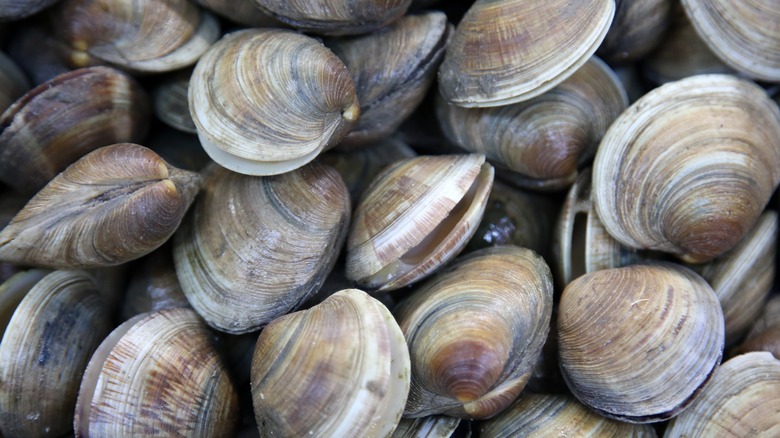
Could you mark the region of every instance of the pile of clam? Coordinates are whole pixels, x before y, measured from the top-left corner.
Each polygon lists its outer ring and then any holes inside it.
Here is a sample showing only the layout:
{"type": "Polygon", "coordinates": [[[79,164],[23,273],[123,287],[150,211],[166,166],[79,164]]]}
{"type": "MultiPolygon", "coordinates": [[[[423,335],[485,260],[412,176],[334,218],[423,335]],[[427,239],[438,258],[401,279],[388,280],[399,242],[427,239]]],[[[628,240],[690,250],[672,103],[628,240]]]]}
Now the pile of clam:
{"type": "Polygon", "coordinates": [[[0,434],[5,437],[238,436],[428,437],[561,436],[780,436],[780,299],[775,281],[780,172],[780,5],[774,0],[479,0],[473,1],[353,0],[0,0],[0,434]]]}

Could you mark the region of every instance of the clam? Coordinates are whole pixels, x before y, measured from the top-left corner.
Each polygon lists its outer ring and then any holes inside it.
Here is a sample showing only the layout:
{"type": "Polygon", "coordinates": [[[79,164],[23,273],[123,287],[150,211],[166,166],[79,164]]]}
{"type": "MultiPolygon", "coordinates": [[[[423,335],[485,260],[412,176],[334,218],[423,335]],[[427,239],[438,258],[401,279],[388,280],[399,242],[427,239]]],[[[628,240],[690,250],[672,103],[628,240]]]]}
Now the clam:
{"type": "Polygon", "coordinates": [[[439,414],[476,419],[488,418],[505,409],[520,394],[531,375],[533,366],[540,353],[548,333],[552,309],[553,286],[550,271],[543,259],[532,251],[509,245],[483,249],[464,256],[414,290],[413,294],[397,306],[394,313],[409,345],[412,375],[410,392],[404,414],[407,418],[439,414]]]}
{"type": "Polygon", "coordinates": [[[34,88],[21,97],[0,116],[0,180],[22,193],[33,194],[42,188],[61,171],[84,155],[100,147],[116,143],[140,141],[146,135],[149,115],[148,97],[138,83],[126,74],[111,68],[93,67],[64,73],[34,88]]]}
{"type": "Polygon", "coordinates": [[[454,435],[456,430],[461,423],[461,419],[442,415],[436,415],[432,416],[419,418],[402,418],[397,427],[393,432],[391,438],[448,438],[454,435]]]}
{"type": "Polygon", "coordinates": [[[606,418],[595,413],[569,395],[529,394],[521,396],[511,407],[494,417],[479,423],[479,437],[484,438],[511,437],[532,437],[549,438],[585,436],[647,438],[656,437],[655,430],[649,425],[638,425],[621,422],[606,418]]]}
{"type": "Polygon", "coordinates": [[[27,79],[24,74],[14,62],[13,60],[0,51],[0,113],[4,112],[14,101],[25,93],[29,89],[29,85],[27,79]]]}
{"type": "Polygon", "coordinates": [[[409,390],[410,367],[408,350],[401,330],[386,307],[360,290],[348,289],[338,292],[311,309],[282,316],[271,323],[261,332],[253,356],[251,380],[253,404],[260,436],[284,436],[385,437],[390,435],[400,421],[409,390]]]}
{"type": "Polygon", "coordinates": [[[365,145],[385,138],[392,134],[420,103],[433,82],[451,33],[451,28],[444,13],[435,11],[423,14],[404,17],[386,28],[364,36],[328,40],[326,44],[343,61],[353,77],[357,96],[361,109],[361,117],[340,144],[341,148],[365,145]]]}
{"type": "Polygon", "coordinates": [[[338,173],[331,167],[316,162],[279,176],[257,177],[238,174],[213,165],[207,173],[203,193],[197,202],[191,215],[175,236],[174,260],[178,277],[187,299],[209,325],[221,331],[238,334],[257,330],[274,319],[295,309],[318,290],[333,267],[346,237],[351,209],[347,190],[338,173]]]}
{"type": "Polygon", "coordinates": [[[600,141],[610,124],[628,105],[627,95],[621,83],[609,67],[597,58],[593,57],[567,79],[546,93],[524,102],[492,108],[462,108],[439,99],[436,110],[443,132],[449,140],[470,152],[484,153],[488,160],[519,174],[529,182],[519,181],[518,185],[536,188],[560,189],[569,186],[577,174],[577,169],[592,158],[600,141]]]}
{"type": "Polygon", "coordinates": [[[667,84],[651,91],[626,110],[610,127],[600,144],[593,167],[593,197],[598,215],[609,234],[625,245],[639,249],[652,249],[676,254],[685,261],[701,263],[719,256],[735,246],[754,225],[780,180],[780,110],[761,88],[748,81],[725,75],[700,75],[667,84]]]}
{"type": "Polygon", "coordinates": [[[116,328],[100,345],[90,360],[80,387],[75,412],[74,427],[77,437],[100,436],[133,436],[164,435],[224,437],[231,437],[237,422],[238,404],[236,390],[213,343],[213,335],[193,310],[179,308],[138,315],[116,328]]]}
{"type": "Polygon", "coordinates": [[[33,197],[0,233],[0,261],[20,264],[72,269],[116,265],[141,257],[163,244],[177,228],[200,186],[200,178],[197,174],[172,167],[149,149],[133,144],[118,144],[101,148],[88,154],[62,172],[33,197]]]}
{"type": "Polygon", "coordinates": [[[590,0],[586,1],[564,0],[476,0],[458,25],[439,71],[439,89],[446,101],[457,106],[470,107],[488,107],[505,105],[531,99],[553,88],[571,75],[590,58],[604,38],[615,13],[615,0],[590,0]]]}
{"type": "Polygon", "coordinates": [[[366,0],[357,2],[350,0],[292,0],[288,1],[266,0],[252,0],[259,8],[274,18],[295,28],[307,32],[329,35],[342,35],[367,33],[385,26],[402,17],[408,8],[412,0],[366,0]]]}
{"type": "Polygon", "coordinates": [[[5,437],[61,436],[72,431],[74,410],[81,378],[92,354],[111,329],[111,317],[93,278],[83,271],[57,271],[45,275],[41,270],[21,273],[2,286],[5,306],[3,312],[13,311],[13,315],[7,323],[0,349],[0,429],[5,437]],[[7,298],[14,293],[14,287],[26,294],[14,311],[7,298]]]}
{"type": "Polygon", "coordinates": [[[212,159],[222,166],[239,173],[254,175],[266,175],[284,173],[302,166],[315,158],[320,152],[337,144],[358,118],[360,111],[353,80],[343,63],[317,40],[289,30],[271,29],[252,29],[231,33],[212,46],[197,65],[190,81],[189,106],[203,147],[212,159]]]}
{"type": "Polygon", "coordinates": [[[568,386],[579,400],[601,415],[622,421],[642,423],[666,420],[676,415],[694,400],[704,387],[721,361],[724,343],[724,329],[723,314],[716,295],[704,279],[681,265],[667,264],[639,265],[603,270],[583,275],[567,285],[561,297],[558,314],[559,346],[561,368],[568,386]]]}
{"type": "Polygon", "coordinates": [[[610,63],[625,63],[637,60],[643,57],[659,45],[665,32],[671,21],[671,13],[674,3],[670,0],[647,0],[643,1],[621,0],[615,0],[616,9],[613,21],[606,36],[597,51],[598,55],[610,63]]]}
{"type": "Polygon", "coordinates": [[[159,81],[152,92],[153,106],[155,115],[166,124],[176,129],[193,134],[197,133],[196,127],[190,114],[188,99],[188,91],[189,83],[192,71],[187,69],[171,74],[167,79],[159,81]]]}
{"type": "Polygon", "coordinates": [[[456,256],[469,241],[482,217],[493,180],[493,168],[486,163],[483,155],[466,155],[424,156],[399,161],[385,168],[373,181],[356,207],[347,241],[346,270],[347,278],[366,288],[387,291],[397,289],[423,278],[456,256]]]}
{"type": "Polygon", "coordinates": [[[751,78],[773,82],[780,82],[780,28],[777,24],[780,20],[780,5],[774,0],[756,0],[749,2],[733,2],[726,0],[683,0],[682,5],[701,38],[717,56],[732,68],[751,78]]]}
{"type": "Polygon", "coordinates": [[[187,0],[144,1],[140,0],[62,0],[51,12],[50,17],[56,33],[68,46],[67,60],[74,67],[82,67],[99,64],[106,65],[137,73],[157,73],[171,71],[193,65],[199,58],[220,36],[219,24],[215,17],[187,0]]]}
{"type": "Polygon", "coordinates": [[[765,352],[756,352],[738,356],[727,361],[715,372],[709,385],[691,405],[668,425],[664,436],[669,438],[699,436],[777,436],[780,432],[780,360],[765,352]]]}

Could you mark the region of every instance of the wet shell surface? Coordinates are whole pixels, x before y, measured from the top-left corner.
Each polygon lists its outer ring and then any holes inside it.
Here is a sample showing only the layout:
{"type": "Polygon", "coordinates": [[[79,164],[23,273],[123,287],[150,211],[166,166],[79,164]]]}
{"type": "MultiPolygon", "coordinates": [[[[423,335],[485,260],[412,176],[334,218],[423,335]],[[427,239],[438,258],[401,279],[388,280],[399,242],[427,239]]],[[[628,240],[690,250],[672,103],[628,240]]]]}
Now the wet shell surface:
{"type": "Polygon", "coordinates": [[[724,253],[736,245],[754,225],[780,180],[780,111],[762,89],[748,81],[725,75],[700,75],[667,84],[651,91],[626,110],[610,127],[600,145],[593,167],[593,196],[598,214],[608,232],[621,243],[637,249],[652,249],[676,254],[689,262],[705,262],[724,253]]]}
{"type": "Polygon", "coordinates": [[[212,46],[197,65],[190,80],[189,97],[190,111],[203,147],[212,159],[222,166],[239,173],[254,175],[266,175],[283,173],[302,166],[315,158],[320,152],[337,144],[359,117],[360,111],[352,77],[342,61],[315,39],[289,30],[273,29],[249,29],[228,34],[212,46]]]}
{"type": "Polygon", "coordinates": [[[450,104],[466,107],[493,107],[524,101],[544,93],[562,82],[587,61],[603,40],[612,21],[615,10],[615,0],[589,0],[585,1],[565,0],[478,0],[471,7],[458,25],[439,71],[439,88],[442,95],[450,104]]]}
{"type": "Polygon", "coordinates": [[[157,312],[138,315],[115,329],[98,348],[89,363],[79,391],[74,426],[76,437],[103,436],[145,436],[156,435],[214,437],[231,437],[238,418],[238,398],[232,382],[213,343],[213,335],[192,309],[167,309],[157,312]]]}
{"type": "Polygon", "coordinates": [[[296,309],[319,289],[334,265],[346,236],[351,208],[348,192],[338,173],[331,167],[316,162],[279,176],[257,177],[238,174],[217,166],[210,167],[203,191],[190,217],[175,236],[174,258],[178,277],[187,299],[209,325],[222,331],[237,334],[256,330],[278,317],[296,309]]]}
{"type": "Polygon", "coordinates": [[[486,163],[483,155],[466,155],[423,156],[397,162],[387,168],[375,178],[356,208],[347,242],[346,274],[347,278],[366,288],[387,291],[397,289],[425,277],[457,255],[473,235],[482,217],[493,179],[493,168],[486,163]]]}
{"type": "Polygon", "coordinates": [[[413,0],[362,0],[358,1],[350,0],[252,0],[259,8],[278,20],[302,31],[328,35],[343,35],[368,33],[384,26],[402,17],[413,0]]]}
{"type": "Polygon", "coordinates": [[[529,250],[509,245],[479,250],[456,260],[453,264],[415,289],[412,295],[397,306],[394,312],[409,345],[412,368],[411,389],[404,416],[417,417],[439,414],[475,419],[488,418],[500,412],[515,400],[530,378],[535,360],[539,356],[550,327],[553,288],[550,270],[542,258],[529,250]]]}
{"type": "Polygon", "coordinates": [[[348,289],[338,292],[311,309],[286,315],[275,320],[262,331],[254,351],[251,379],[253,404],[260,436],[282,436],[385,437],[390,435],[400,420],[409,390],[410,368],[409,353],[401,330],[386,307],[360,290],[348,289]]]}
{"type": "Polygon", "coordinates": [[[558,314],[559,346],[561,368],[568,386],[579,400],[602,415],[622,421],[641,423],[660,421],[673,417],[694,400],[708,381],[721,360],[724,343],[724,328],[723,315],[717,298],[707,282],[692,271],[678,265],[667,264],[639,265],[599,271],[583,275],[566,286],[561,299],[558,314]]]}
{"type": "Polygon", "coordinates": [[[118,265],[149,253],[164,243],[175,231],[200,187],[200,178],[198,174],[172,167],[150,150],[140,145],[125,143],[103,147],[90,153],[66,169],[36,194],[0,233],[0,260],[19,264],[69,269],[118,265]]]}

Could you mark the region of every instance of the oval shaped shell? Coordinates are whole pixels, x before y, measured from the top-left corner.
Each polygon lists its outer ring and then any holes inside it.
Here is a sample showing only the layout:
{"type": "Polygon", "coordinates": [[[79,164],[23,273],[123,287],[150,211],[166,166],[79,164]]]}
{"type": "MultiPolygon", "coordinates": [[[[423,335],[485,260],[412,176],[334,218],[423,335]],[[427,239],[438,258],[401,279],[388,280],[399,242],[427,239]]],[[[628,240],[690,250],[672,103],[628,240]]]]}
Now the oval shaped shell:
{"type": "Polygon", "coordinates": [[[470,239],[482,217],[493,179],[493,168],[484,161],[484,155],[466,155],[424,156],[396,162],[376,177],[356,208],[347,243],[346,273],[348,278],[369,289],[390,290],[400,288],[424,277],[459,253],[470,239]]]}
{"type": "Polygon", "coordinates": [[[239,173],[254,175],[279,174],[298,168],[312,160],[322,151],[338,143],[357,119],[360,112],[353,81],[347,68],[333,53],[316,40],[289,30],[271,29],[249,29],[228,34],[212,46],[196,67],[190,81],[189,96],[190,111],[203,147],[212,159],[222,166],[239,173]]]}
{"type": "Polygon", "coordinates": [[[147,436],[157,434],[177,434],[183,436],[232,436],[238,417],[238,400],[235,388],[213,343],[213,335],[193,310],[180,308],[139,315],[119,326],[98,348],[89,363],[79,393],[74,424],[77,437],[100,436],[147,436]]]}
{"type": "Polygon", "coordinates": [[[703,262],[722,254],[736,245],[755,223],[780,179],[780,111],[761,88],[750,82],[725,75],[701,75],[666,84],[646,94],[616,119],[601,142],[593,167],[593,196],[599,216],[609,233],[620,242],[633,248],[658,250],[678,254],[687,261],[703,262]]]}
{"type": "Polygon", "coordinates": [[[723,314],[716,296],[704,279],[686,268],[668,263],[653,265],[640,265],[604,270],[586,274],[571,282],[564,290],[559,306],[558,319],[560,364],[568,386],[578,399],[600,414],[617,420],[640,423],[658,421],[674,417],[697,396],[721,361],[724,342],[723,314]]]}
{"type": "Polygon", "coordinates": [[[646,438],[657,437],[651,425],[637,425],[625,423],[606,418],[595,413],[569,395],[537,394],[528,393],[521,396],[511,407],[494,417],[479,423],[479,437],[484,438],[511,437],[557,438],[564,437],[605,437],[646,438]]]}
{"type": "Polygon", "coordinates": [[[359,290],[347,289],[336,293],[311,309],[282,316],[271,323],[262,331],[255,348],[252,364],[252,398],[260,436],[345,436],[388,437],[400,420],[409,390],[410,367],[408,350],[400,329],[390,313],[381,303],[359,290]]]}
{"type": "Polygon", "coordinates": [[[525,102],[493,108],[462,108],[448,103],[441,99],[437,101],[437,115],[444,133],[450,141],[470,152],[486,154],[487,159],[531,179],[555,188],[567,187],[577,173],[577,168],[593,156],[600,141],[610,124],[628,105],[628,99],[621,82],[610,68],[598,58],[593,57],[566,80],[548,92],[525,102]]]}
{"type": "Polygon", "coordinates": [[[68,60],[73,67],[83,67],[96,64],[105,64],[133,72],[146,73],[157,73],[171,71],[193,65],[200,57],[220,36],[219,24],[216,18],[188,0],[145,1],[139,0],[63,0],[50,12],[55,23],[54,30],[70,49],[68,60]]]}
{"type": "Polygon", "coordinates": [[[69,165],[88,153],[100,147],[116,143],[140,141],[146,134],[148,128],[150,109],[147,95],[136,81],[129,76],[115,69],[103,67],[94,67],[64,73],[34,88],[21,97],[0,116],[0,179],[19,192],[34,194],[69,165]]]}
{"type": "Polygon", "coordinates": [[[147,254],[163,244],[175,231],[200,188],[200,178],[198,174],[172,167],[152,151],[139,145],[125,143],[103,147],[83,157],[56,177],[28,202],[25,206],[0,233],[0,260],[19,264],[71,269],[119,265],[147,254]]]}
{"type": "Polygon", "coordinates": [[[412,367],[412,379],[409,399],[404,416],[417,417],[439,414],[476,419],[488,418],[505,409],[521,392],[531,375],[533,366],[540,353],[550,328],[553,288],[550,271],[543,259],[531,251],[510,245],[483,249],[456,260],[453,264],[416,289],[412,295],[398,306],[394,312],[409,345],[412,367]]]}
{"type": "Polygon", "coordinates": [[[61,436],[70,432],[80,383],[90,357],[111,328],[112,323],[110,310],[103,300],[96,284],[90,275],[81,271],[56,271],[45,276],[32,287],[16,309],[3,336],[0,346],[0,378],[3,383],[0,387],[0,428],[5,437],[61,436]]]}
{"type": "Polygon", "coordinates": [[[721,436],[778,436],[780,432],[780,360],[765,352],[756,352],[738,356],[723,363],[714,374],[711,382],[691,406],[670,422],[664,437],[721,436]]]}
{"type": "Polygon", "coordinates": [[[727,0],[683,0],[682,5],[701,38],[718,57],[731,67],[751,78],[773,82],[780,82],[780,25],[780,5],[774,0],[752,0],[748,2],[735,2],[727,0]]]}
{"type": "Polygon", "coordinates": [[[606,34],[614,16],[615,4],[614,0],[590,0],[586,1],[564,0],[477,0],[458,24],[439,71],[439,88],[442,95],[449,103],[465,107],[488,107],[505,105],[531,99],[558,85],[583,65],[596,50],[606,34]]]}
{"type": "Polygon", "coordinates": [[[307,32],[329,35],[361,34],[370,32],[380,28],[398,19],[404,15],[413,0],[288,0],[284,1],[272,0],[252,0],[258,7],[276,19],[300,30],[307,32]]]}
{"type": "Polygon", "coordinates": [[[351,210],[348,192],[338,173],[326,165],[313,163],[302,168],[279,176],[255,177],[238,174],[217,166],[211,167],[203,192],[190,217],[175,236],[174,259],[177,273],[182,289],[193,307],[213,328],[235,334],[254,331],[278,317],[295,309],[318,290],[333,267],[345,239],[351,210]]]}

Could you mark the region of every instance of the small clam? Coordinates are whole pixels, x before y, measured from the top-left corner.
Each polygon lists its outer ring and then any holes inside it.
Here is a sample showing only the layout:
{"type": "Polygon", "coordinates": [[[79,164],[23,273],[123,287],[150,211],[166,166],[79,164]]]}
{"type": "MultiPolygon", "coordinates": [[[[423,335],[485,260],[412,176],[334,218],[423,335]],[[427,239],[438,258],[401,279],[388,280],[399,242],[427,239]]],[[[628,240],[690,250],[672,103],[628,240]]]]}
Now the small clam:
{"type": "Polygon", "coordinates": [[[394,312],[409,346],[412,368],[411,390],[404,414],[407,418],[441,414],[476,419],[489,418],[506,408],[520,393],[530,378],[534,364],[541,351],[549,330],[553,298],[553,286],[550,271],[542,258],[531,251],[510,245],[483,249],[466,255],[415,289],[412,295],[398,305],[394,312]]]}
{"type": "Polygon", "coordinates": [[[140,141],[146,134],[150,111],[147,95],[137,82],[127,75],[115,69],[103,67],[92,67],[64,73],[34,88],[21,97],[0,116],[0,179],[17,191],[29,194],[35,193],[70,164],[97,148],[115,143],[140,141]]]}
{"type": "Polygon", "coordinates": [[[172,167],[149,149],[133,144],[118,144],[101,148],[88,154],[69,167],[38,192],[0,233],[0,260],[25,265],[68,268],[96,267],[117,265],[141,257],[163,244],[175,231],[200,187],[200,178],[198,174],[172,167]]]}
{"type": "Polygon", "coordinates": [[[713,259],[734,247],[754,225],[780,180],[780,110],[761,88],[748,81],[725,75],[701,75],[666,84],[649,92],[621,114],[610,127],[600,144],[593,167],[593,197],[598,214],[605,228],[615,239],[632,248],[657,250],[676,254],[686,261],[700,263],[713,259]]]}
{"type": "Polygon", "coordinates": [[[142,73],[155,73],[171,71],[193,65],[198,59],[220,36],[219,24],[215,17],[187,0],[144,1],[140,0],[62,0],[50,13],[52,27],[62,40],[69,46],[68,61],[74,68],[98,64],[110,65],[128,71],[142,73]]]}
{"type": "Polygon", "coordinates": [[[568,284],[563,292],[558,311],[559,346],[561,368],[568,386],[578,399],[595,411],[610,418],[636,423],[660,421],[673,417],[694,400],[704,387],[721,361],[724,343],[724,322],[720,304],[712,289],[703,278],[682,266],[667,263],[654,265],[639,265],[598,271],[584,275],[568,284]]]}
{"type": "Polygon", "coordinates": [[[261,437],[280,436],[386,437],[390,435],[400,421],[409,390],[410,367],[408,350],[401,330],[386,307],[360,290],[348,289],[336,293],[311,309],[282,316],[268,325],[261,333],[254,351],[251,380],[253,405],[261,437]]]}
{"type": "Polygon", "coordinates": [[[358,118],[360,111],[353,80],[342,61],[315,39],[289,30],[273,29],[251,29],[231,33],[212,46],[197,65],[190,81],[189,96],[190,111],[203,147],[212,159],[222,166],[239,173],[254,175],[266,175],[283,173],[300,167],[314,159],[320,152],[337,144],[358,118]]]}
{"type": "Polygon", "coordinates": [[[739,437],[758,436],[780,436],[780,360],[765,352],[756,352],[737,356],[723,363],[714,374],[710,383],[691,406],[670,422],[664,436],[670,438],[684,437],[727,436],[739,437]]]}
{"type": "Polygon", "coordinates": [[[80,388],[75,412],[74,427],[77,437],[102,436],[134,436],[167,435],[209,437],[231,437],[237,423],[238,405],[237,394],[220,356],[213,343],[213,335],[192,309],[179,308],[138,315],[116,328],[100,345],[89,362],[80,388]]]}
{"type": "MultiPolygon", "coordinates": [[[[0,351],[0,429],[5,437],[61,436],[72,431],[73,417],[80,382],[90,357],[111,328],[111,315],[102,299],[93,277],[83,271],[57,271],[44,276],[41,271],[30,271],[8,281],[18,287],[20,282],[26,282],[23,288],[29,290],[16,308],[4,332],[0,351]],[[28,281],[31,277],[36,281],[33,287],[28,281]]],[[[4,297],[12,292],[4,284],[1,288],[4,297]]],[[[12,310],[13,306],[2,311],[12,310]]]]}
{"type": "Polygon", "coordinates": [[[528,100],[551,89],[566,79],[588,60],[602,42],[612,21],[615,10],[615,0],[590,0],[586,1],[562,0],[476,0],[458,25],[439,71],[439,88],[442,95],[450,104],[466,107],[492,107],[528,100]]]}
{"type": "Polygon", "coordinates": [[[367,288],[387,291],[397,289],[423,278],[456,256],[469,241],[482,217],[493,180],[493,167],[486,163],[483,155],[466,155],[424,156],[399,161],[386,168],[376,177],[356,208],[347,242],[346,272],[349,279],[367,288]]]}
{"type": "Polygon", "coordinates": [[[333,267],[343,244],[349,224],[350,202],[347,190],[338,173],[331,167],[318,163],[312,163],[297,170],[276,176],[258,177],[238,174],[215,165],[207,172],[203,193],[196,204],[191,215],[176,234],[174,244],[174,260],[181,287],[194,309],[214,328],[234,334],[255,331],[272,320],[297,308],[318,290],[333,267]]]}

